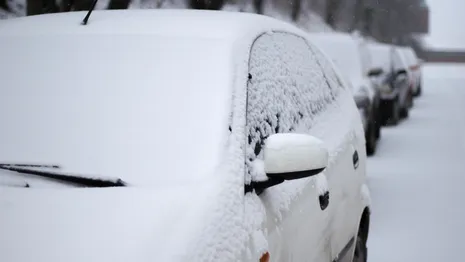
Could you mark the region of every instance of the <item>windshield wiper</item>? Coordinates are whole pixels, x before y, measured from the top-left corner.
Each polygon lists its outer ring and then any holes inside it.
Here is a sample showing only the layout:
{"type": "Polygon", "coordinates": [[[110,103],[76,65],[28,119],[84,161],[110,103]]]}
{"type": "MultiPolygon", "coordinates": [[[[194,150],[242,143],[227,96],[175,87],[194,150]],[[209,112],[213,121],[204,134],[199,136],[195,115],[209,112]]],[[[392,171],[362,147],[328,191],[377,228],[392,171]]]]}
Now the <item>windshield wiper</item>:
{"type": "Polygon", "coordinates": [[[45,165],[23,164],[16,164],[0,163],[0,169],[6,170],[19,173],[37,176],[69,183],[78,184],[85,187],[122,187],[127,186],[127,183],[122,180],[118,178],[113,180],[109,179],[94,178],[84,177],[77,175],[73,174],[51,171],[37,170],[33,168],[55,169],[53,170],[60,169],[60,166],[56,165],[45,165]]]}

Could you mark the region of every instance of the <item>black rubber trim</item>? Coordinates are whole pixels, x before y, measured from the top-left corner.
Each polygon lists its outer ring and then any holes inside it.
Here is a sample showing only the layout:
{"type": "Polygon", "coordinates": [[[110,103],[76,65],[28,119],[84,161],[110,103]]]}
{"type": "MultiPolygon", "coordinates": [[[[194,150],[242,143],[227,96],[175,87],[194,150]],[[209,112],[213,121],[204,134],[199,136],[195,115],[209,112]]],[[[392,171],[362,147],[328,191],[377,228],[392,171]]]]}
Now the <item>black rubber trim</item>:
{"type": "Polygon", "coordinates": [[[333,261],[334,262],[338,262],[343,261],[344,258],[348,255],[350,250],[354,244],[355,240],[355,239],[353,236],[349,241],[333,261]]]}
{"type": "Polygon", "coordinates": [[[292,180],[304,178],[313,176],[318,174],[322,172],[325,168],[320,168],[316,169],[303,171],[292,172],[282,173],[267,173],[267,176],[271,178],[278,178],[288,180],[292,180]]]}

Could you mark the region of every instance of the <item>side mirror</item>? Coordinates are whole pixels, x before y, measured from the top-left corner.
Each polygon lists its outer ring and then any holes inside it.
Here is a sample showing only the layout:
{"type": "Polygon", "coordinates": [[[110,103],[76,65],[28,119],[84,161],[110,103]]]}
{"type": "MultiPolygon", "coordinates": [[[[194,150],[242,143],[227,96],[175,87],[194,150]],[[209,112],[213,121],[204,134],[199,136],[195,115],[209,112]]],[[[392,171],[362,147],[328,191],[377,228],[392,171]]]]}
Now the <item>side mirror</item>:
{"type": "Polygon", "coordinates": [[[406,75],[407,73],[408,72],[404,69],[399,69],[401,70],[397,70],[395,74],[396,77],[402,75],[406,75]]]}
{"type": "Polygon", "coordinates": [[[281,183],[287,180],[292,180],[304,178],[316,175],[322,172],[327,166],[329,156],[328,151],[321,140],[315,137],[306,134],[284,133],[272,135],[266,139],[264,147],[264,167],[268,180],[259,182],[252,182],[251,187],[259,194],[267,188],[281,183]]]}
{"type": "Polygon", "coordinates": [[[368,71],[368,76],[371,77],[375,77],[381,75],[383,73],[383,69],[381,68],[374,68],[368,71]]]}

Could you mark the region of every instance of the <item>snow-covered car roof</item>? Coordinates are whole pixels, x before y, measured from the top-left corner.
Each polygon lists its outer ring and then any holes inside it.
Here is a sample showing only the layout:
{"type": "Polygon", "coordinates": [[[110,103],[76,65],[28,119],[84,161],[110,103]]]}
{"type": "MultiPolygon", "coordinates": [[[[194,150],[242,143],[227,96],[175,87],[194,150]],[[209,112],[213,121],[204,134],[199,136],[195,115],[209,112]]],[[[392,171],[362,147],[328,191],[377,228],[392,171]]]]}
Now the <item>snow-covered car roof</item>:
{"type": "Polygon", "coordinates": [[[8,19],[0,22],[0,36],[10,34],[16,35],[53,34],[134,34],[165,35],[177,35],[214,38],[238,39],[242,36],[265,31],[270,29],[303,32],[292,25],[267,16],[237,12],[190,10],[144,9],[146,10],[97,10],[92,13],[87,25],[80,24],[87,12],[83,11],[40,15],[8,19]]]}
{"type": "Polygon", "coordinates": [[[407,61],[409,65],[409,66],[413,66],[418,64],[418,62],[419,62],[416,54],[412,47],[402,47],[402,50],[405,54],[407,61]]]}
{"type": "Polygon", "coordinates": [[[257,36],[272,29],[299,32],[293,26],[265,16],[227,12],[176,10],[124,10],[120,11],[94,11],[86,26],[79,24],[87,12],[77,12],[16,18],[2,22],[0,26],[2,84],[7,95],[0,98],[0,115],[11,124],[2,131],[0,157],[3,161],[18,162],[55,162],[67,167],[66,171],[74,173],[119,177],[134,185],[157,185],[162,180],[179,181],[203,179],[213,172],[221,155],[226,135],[236,68],[247,66],[249,48],[257,36]],[[37,110],[24,110],[22,103],[26,103],[37,110]],[[35,125],[35,132],[28,132],[27,125],[35,125]],[[32,148],[46,148],[46,152],[39,153],[32,148]],[[154,164],[154,158],[165,159],[154,164]],[[54,132],[45,132],[52,126],[54,132]],[[17,119],[33,119],[25,122],[17,119]]]}
{"type": "Polygon", "coordinates": [[[386,72],[390,71],[392,56],[391,58],[392,50],[392,46],[387,44],[375,42],[369,42],[368,45],[368,49],[370,50],[371,58],[371,67],[374,68],[381,68],[386,72]]]}
{"type": "Polygon", "coordinates": [[[344,73],[347,78],[354,82],[358,82],[362,77],[367,68],[367,62],[365,58],[362,54],[360,46],[364,44],[360,39],[346,33],[310,33],[309,40],[322,50],[327,56],[335,62],[335,65],[339,67],[340,71],[344,73]]]}

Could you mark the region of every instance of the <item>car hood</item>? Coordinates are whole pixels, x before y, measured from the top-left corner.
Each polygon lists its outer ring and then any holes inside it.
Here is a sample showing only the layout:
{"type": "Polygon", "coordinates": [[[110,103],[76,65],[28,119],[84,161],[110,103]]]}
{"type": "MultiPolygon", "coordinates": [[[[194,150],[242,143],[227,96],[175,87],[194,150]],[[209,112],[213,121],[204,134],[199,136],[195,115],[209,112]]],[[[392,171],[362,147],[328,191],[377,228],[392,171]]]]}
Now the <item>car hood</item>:
{"type": "Polygon", "coordinates": [[[185,255],[189,248],[195,241],[205,221],[204,216],[211,205],[211,191],[198,187],[194,189],[190,186],[165,189],[142,188],[54,189],[11,188],[0,187],[0,261],[49,261],[85,262],[98,261],[188,261],[185,255]]]}

